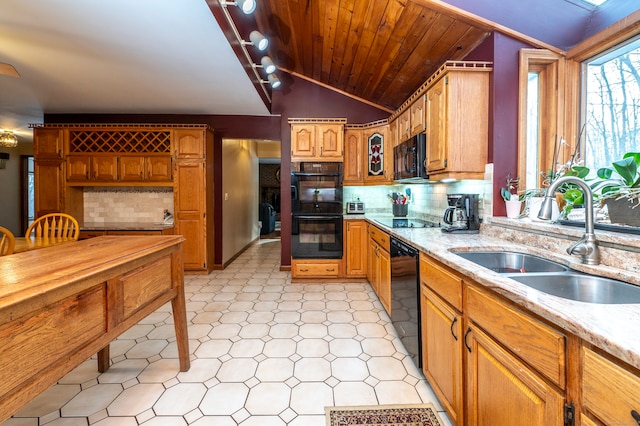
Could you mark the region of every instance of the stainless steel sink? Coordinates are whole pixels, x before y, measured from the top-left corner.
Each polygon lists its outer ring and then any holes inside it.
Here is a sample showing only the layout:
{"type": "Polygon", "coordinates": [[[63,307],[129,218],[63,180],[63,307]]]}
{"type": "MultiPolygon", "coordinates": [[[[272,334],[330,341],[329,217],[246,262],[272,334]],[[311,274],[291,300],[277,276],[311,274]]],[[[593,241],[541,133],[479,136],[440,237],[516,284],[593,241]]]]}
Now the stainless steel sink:
{"type": "Polygon", "coordinates": [[[544,259],[540,257],[528,254],[512,252],[505,252],[483,251],[481,252],[456,252],[456,254],[466,259],[499,273],[520,273],[543,272],[565,272],[570,269],[555,262],[544,259]]]}
{"type": "Polygon", "coordinates": [[[537,290],[556,296],[581,302],[603,304],[635,304],[640,303],[640,287],[620,281],[602,277],[578,273],[567,272],[563,273],[509,274],[510,278],[537,290]]]}

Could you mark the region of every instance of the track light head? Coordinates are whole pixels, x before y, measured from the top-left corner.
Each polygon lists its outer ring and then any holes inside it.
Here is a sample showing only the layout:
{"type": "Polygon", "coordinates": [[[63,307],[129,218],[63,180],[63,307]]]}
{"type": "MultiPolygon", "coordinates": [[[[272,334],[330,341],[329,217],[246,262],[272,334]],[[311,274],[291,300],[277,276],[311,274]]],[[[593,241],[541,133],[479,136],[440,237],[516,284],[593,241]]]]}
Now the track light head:
{"type": "Polygon", "coordinates": [[[269,56],[263,56],[261,59],[261,64],[266,73],[267,74],[271,74],[275,72],[276,71],[276,67],[275,65],[269,56]]]}
{"type": "Polygon", "coordinates": [[[268,44],[268,39],[258,31],[256,30],[255,30],[250,33],[249,39],[250,37],[250,41],[258,50],[263,51],[267,48],[268,44]]]}
{"type": "Polygon", "coordinates": [[[220,1],[220,4],[224,7],[229,6],[227,5],[232,5],[236,6],[240,8],[244,14],[248,15],[254,12],[256,8],[257,4],[256,0],[239,0],[231,2],[225,1],[220,1]]]}
{"type": "Polygon", "coordinates": [[[268,81],[272,88],[274,89],[278,88],[281,84],[281,82],[277,76],[278,75],[273,74],[269,74],[268,77],[268,81]]]}

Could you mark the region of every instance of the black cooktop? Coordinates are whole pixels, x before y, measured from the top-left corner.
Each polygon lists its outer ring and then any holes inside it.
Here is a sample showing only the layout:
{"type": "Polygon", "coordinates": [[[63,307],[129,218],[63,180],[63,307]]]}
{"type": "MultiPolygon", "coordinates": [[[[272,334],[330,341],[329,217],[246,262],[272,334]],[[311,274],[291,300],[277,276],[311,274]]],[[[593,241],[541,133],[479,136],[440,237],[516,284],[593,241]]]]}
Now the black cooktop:
{"type": "Polygon", "coordinates": [[[393,217],[395,218],[373,219],[377,222],[387,227],[392,228],[423,228],[440,227],[439,223],[432,222],[419,219],[411,218],[399,218],[393,217]]]}

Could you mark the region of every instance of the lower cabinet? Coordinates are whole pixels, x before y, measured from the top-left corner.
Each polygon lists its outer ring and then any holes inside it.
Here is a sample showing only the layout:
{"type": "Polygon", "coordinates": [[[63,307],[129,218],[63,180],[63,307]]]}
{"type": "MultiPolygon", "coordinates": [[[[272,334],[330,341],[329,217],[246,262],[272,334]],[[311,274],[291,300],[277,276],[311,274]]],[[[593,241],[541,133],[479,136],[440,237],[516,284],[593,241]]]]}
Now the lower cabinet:
{"type": "Polygon", "coordinates": [[[344,220],[344,227],[345,231],[344,257],[346,261],[345,266],[345,273],[347,278],[364,278],[367,274],[367,223],[363,220],[344,220]]]}
{"type": "Polygon", "coordinates": [[[368,256],[367,277],[387,313],[391,316],[391,262],[389,250],[389,235],[373,225],[369,225],[368,256]]]}
{"type": "Polygon", "coordinates": [[[320,260],[310,259],[292,259],[292,278],[336,278],[340,276],[340,267],[342,262],[341,259],[324,259],[320,260]]]}
{"type": "Polygon", "coordinates": [[[583,347],[582,357],[583,365],[582,383],[583,405],[581,417],[582,425],[635,425],[640,424],[640,380],[638,371],[615,362],[603,356],[588,348],[583,347]]]}
{"type": "Polygon", "coordinates": [[[421,314],[424,374],[455,425],[563,425],[566,385],[566,338],[564,334],[495,296],[445,265],[421,252],[421,314]]]}
{"type": "Polygon", "coordinates": [[[423,334],[422,344],[423,358],[423,372],[454,424],[462,424],[463,412],[463,375],[462,371],[463,347],[463,333],[461,313],[454,309],[432,291],[423,283],[421,287],[421,319],[423,334]]]}
{"type": "Polygon", "coordinates": [[[564,395],[549,385],[533,370],[479,328],[472,325],[465,331],[464,342],[467,351],[466,372],[466,425],[519,425],[523,426],[564,425],[564,395]]]}

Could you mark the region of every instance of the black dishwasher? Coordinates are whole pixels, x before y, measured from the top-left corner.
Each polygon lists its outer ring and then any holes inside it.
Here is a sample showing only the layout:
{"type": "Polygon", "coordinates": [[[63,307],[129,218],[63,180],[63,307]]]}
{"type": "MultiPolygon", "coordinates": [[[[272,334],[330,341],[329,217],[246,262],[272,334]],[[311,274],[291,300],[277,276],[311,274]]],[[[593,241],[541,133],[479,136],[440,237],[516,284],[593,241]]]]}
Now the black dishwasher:
{"type": "Polygon", "coordinates": [[[403,344],[418,368],[422,368],[420,323],[421,319],[420,311],[419,270],[419,259],[418,250],[404,242],[392,236],[390,240],[391,274],[391,321],[403,344]]]}

